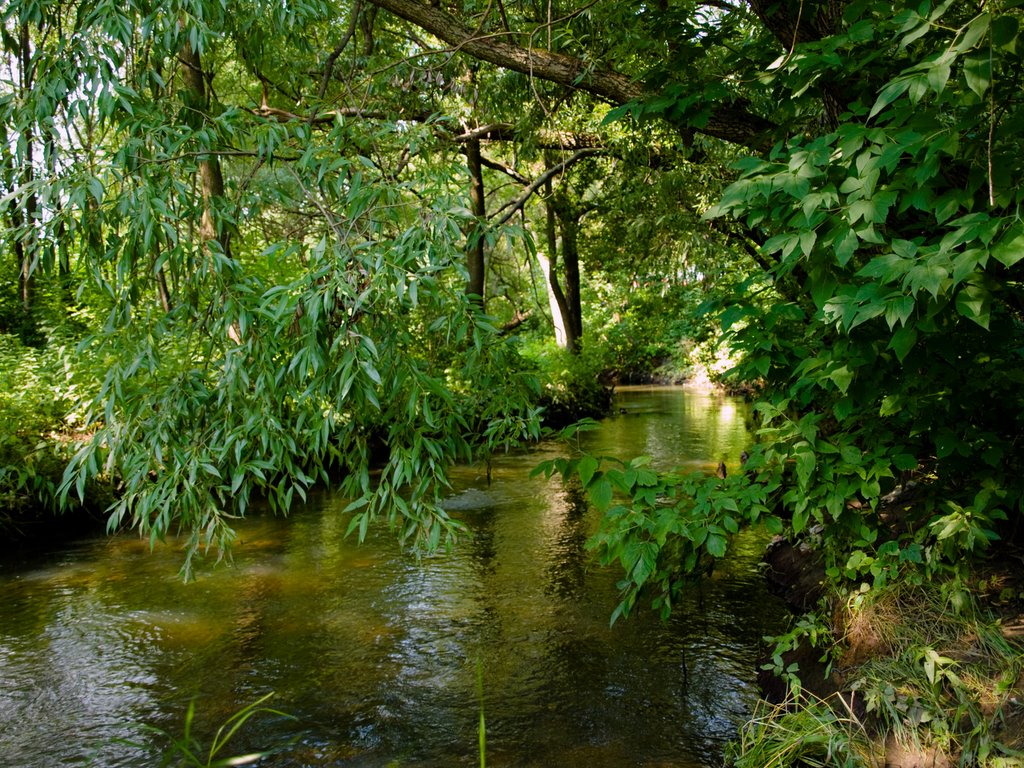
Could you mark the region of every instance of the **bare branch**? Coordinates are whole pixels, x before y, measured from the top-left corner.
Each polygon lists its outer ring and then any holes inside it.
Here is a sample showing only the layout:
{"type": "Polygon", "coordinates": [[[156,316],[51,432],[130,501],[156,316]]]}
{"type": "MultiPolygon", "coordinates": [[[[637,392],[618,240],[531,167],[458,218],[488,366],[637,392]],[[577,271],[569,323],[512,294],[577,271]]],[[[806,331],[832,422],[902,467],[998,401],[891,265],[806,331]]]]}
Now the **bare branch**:
{"type": "Polygon", "coordinates": [[[552,179],[565,171],[568,167],[585,158],[606,153],[603,148],[584,148],[576,152],[564,161],[548,169],[529,185],[521,195],[491,214],[491,218],[501,215],[496,224],[501,225],[508,221],[524,206],[531,196],[552,179]]]}
{"type": "Polygon", "coordinates": [[[348,28],[342,38],[326,60],[318,92],[318,99],[322,100],[325,94],[337,60],[355,33],[358,17],[362,8],[362,0],[354,0],[350,15],[348,28]]]}
{"type": "MultiPolygon", "coordinates": [[[[601,137],[595,134],[564,131],[556,131],[548,129],[539,129],[536,134],[536,146],[541,148],[566,149],[600,148],[604,147],[604,142],[601,137]]],[[[461,143],[474,140],[497,141],[514,141],[519,134],[515,126],[510,123],[495,123],[473,129],[453,137],[454,141],[461,143]]]]}
{"type": "Polygon", "coordinates": [[[480,161],[481,165],[505,174],[521,185],[526,187],[531,183],[529,179],[519,173],[510,166],[487,158],[481,155],[480,161]]]}

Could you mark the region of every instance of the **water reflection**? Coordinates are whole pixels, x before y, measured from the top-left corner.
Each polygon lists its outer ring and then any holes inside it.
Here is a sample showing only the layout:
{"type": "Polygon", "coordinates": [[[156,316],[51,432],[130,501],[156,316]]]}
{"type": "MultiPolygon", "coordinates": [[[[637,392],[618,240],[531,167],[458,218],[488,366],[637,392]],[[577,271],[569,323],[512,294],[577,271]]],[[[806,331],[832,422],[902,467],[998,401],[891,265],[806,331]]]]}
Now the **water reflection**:
{"type": "MultiPolygon", "coordinates": [[[[583,545],[598,523],[578,487],[528,476],[534,464],[561,449],[550,445],[496,462],[490,487],[479,468],[460,468],[450,509],[474,532],[452,555],[417,561],[399,550],[386,533],[373,535],[364,547],[345,539],[344,500],[321,496],[287,521],[265,518],[244,521],[233,567],[209,568],[187,587],[175,579],[180,555],[172,545],[150,554],[146,545],[130,538],[91,540],[41,563],[0,564],[0,765],[29,767],[61,764],[146,765],[144,752],[115,740],[148,738],[130,724],[144,722],[178,733],[188,700],[197,697],[196,733],[210,734],[231,712],[273,690],[274,705],[299,717],[297,722],[263,717],[241,732],[237,750],[285,745],[268,765],[405,766],[476,765],[477,669],[482,669],[490,764],[497,766],[705,766],[718,764],[722,746],[753,703],[753,661],[761,635],[772,630],[782,611],[765,595],[756,571],[757,541],[740,542],[739,559],[721,570],[664,625],[649,615],[608,627],[608,618],[616,600],[615,574],[592,566],[583,545]]],[[[651,454],[658,465],[713,466],[722,455],[734,463],[746,440],[742,402],[648,389],[623,393],[620,402],[627,411],[585,437],[591,450],[622,455],[651,454]]]]}
{"type": "Polygon", "coordinates": [[[739,456],[748,442],[747,409],[741,400],[716,393],[690,392],[680,398],[678,389],[667,387],[626,387],[617,394],[618,415],[604,423],[588,444],[618,454],[617,446],[626,446],[640,454],[651,456],[657,468],[712,469],[723,459],[731,471],[739,467],[739,456]]]}

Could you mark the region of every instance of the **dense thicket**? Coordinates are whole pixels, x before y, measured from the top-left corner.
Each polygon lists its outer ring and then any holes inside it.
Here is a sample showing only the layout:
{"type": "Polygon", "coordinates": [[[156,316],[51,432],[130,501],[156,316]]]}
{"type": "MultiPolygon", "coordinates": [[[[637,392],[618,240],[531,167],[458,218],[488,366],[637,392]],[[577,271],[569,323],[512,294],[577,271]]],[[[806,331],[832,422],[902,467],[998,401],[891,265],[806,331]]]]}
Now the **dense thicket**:
{"type": "Polygon", "coordinates": [[[449,465],[537,435],[539,393],[515,334],[550,327],[570,354],[602,345],[623,368],[654,364],[663,347],[632,344],[633,336],[702,340],[708,308],[716,306],[740,363],[734,375],[759,386],[761,428],[745,472],[720,484],[657,478],[632,466],[605,474],[588,460],[571,465],[607,506],[613,485],[635,502],[610,509],[599,549],[628,573],[625,608],[652,586],[662,607],[747,522],[814,534],[825,544],[833,577],[885,581],[910,563],[943,570],[1017,529],[1021,506],[1021,221],[1021,13],[1015,4],[843,2],[476,3],[361,0],[289,3],[10,2],[3,18],[3,265],[12,282],[0,305],[3,330],[24,348],[43,347],[68,385],[67,429],[85,440],[71,460],[59,496],[81,495],[92,477],[117,483],[113,523],[131,523],[156,538],[182,522],[199,544],[230,536],[226,521],[258,493],[285,509],[317,480],[337,476],[353,503],[355,529],[384,516],[407,537],[435,546],[457,527],[436,504],[449,465]],[[648,334],[658,297],[688,307],[689,317],[648,334]]]}

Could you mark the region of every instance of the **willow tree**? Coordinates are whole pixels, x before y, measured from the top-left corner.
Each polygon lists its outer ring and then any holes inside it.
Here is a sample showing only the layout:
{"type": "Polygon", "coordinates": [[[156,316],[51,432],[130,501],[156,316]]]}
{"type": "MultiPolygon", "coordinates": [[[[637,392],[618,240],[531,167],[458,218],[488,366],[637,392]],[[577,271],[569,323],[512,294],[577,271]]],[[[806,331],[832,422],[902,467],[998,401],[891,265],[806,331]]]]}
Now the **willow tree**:
{"type": "MultiPolygon", "coordinates": [[[[319,480],[337,479],[350,498],[360,536],[373,520],[385,518],[410,544],[435,548],[458,529],[438,505],[450,464],[537,433],[530,381],[510,368],[511,351],[465,293],[467,233],[475,228],[463,171],[442,97],[427,97],[418,85],[425,72],[408,63],[371,78],[364,71],[413,55],[414,43],[373,26],[371,8],[308,4],[231,6],[218,3],[12,3],[4,11],[8,29],[62,30],[11,49],[36,75],[31,85],[4,93],[4,122],[13,137],[4,142],[5,247],[13,248],[23,269],[26,249],[45,243],[68,249],[89,311],[106,314],[99,329],[80,344],[68,364],[96,372],[100,382],[83,427],[91,435],[66,472],[64,494],[83,494],[89,477],[106,476],[118,485],[110,527],[131,524],[153,540],[181,525],[192,534],[190,550],[231,539],[228,518],[245,512],[254,496],[267,496],[274,508],[285,509],[319,480]],[[51,166],[37,162],[41,125],[56,136],[51,166]],[[334,37],[338,42],[325,51],[309,41],[334,37]]],[[[25,276],[49,266],[35,259],[25,276]]]]}

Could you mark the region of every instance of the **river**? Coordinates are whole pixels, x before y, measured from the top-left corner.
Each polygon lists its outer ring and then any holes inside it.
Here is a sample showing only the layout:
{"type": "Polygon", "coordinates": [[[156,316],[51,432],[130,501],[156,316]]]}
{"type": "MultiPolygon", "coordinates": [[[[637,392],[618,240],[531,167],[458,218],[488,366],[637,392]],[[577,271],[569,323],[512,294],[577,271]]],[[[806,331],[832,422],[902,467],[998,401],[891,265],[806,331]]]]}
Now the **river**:
{"type": "MultiPolygon", "coordinates": [[[[558,479],[529,478],[531,468],[565,449],[547,442],[530,451],[497,458],[489,485],[481,467],[458,468],[451,507],[474,534],[451,553],[418,560],[399,549],[386,531],[373,532],[362,546],[345,537],[344,500],[324,492],[284,520],[267,515],[242,520],[232,565],[201,564],[197,580],[185,585],[176,577],[182,553],[174,541],[151,550],[133,535],[86,539],[47,553],[0,560],[0,764],[7,768],[66,765],[143,766],[155,763],[147,748],[163,743],[150,726],[180,737],[189,703],[195,702],[193,732],[204,744],[229,714],[272,691],[271,705],[296,719],[261,713],[248,722],[221,756],[277,747],[261,766],[477,766],[480,707],[486,719],[487,765],[584,767],[657,766],[704,768],[721,764],[722,749],[757,700],[754,680],[762,636],[780,629],[786,609],[766,592],[757,568],[764,537],[747,533],[734,543],[730,560],[665,623],[646,613],[608,626],[617,599],[616,574],[593,565],[583,545],[598,523],[593,509],[558,479]]],[[[743,401],[669,388],[628,388],[617,393],[616,414],[582,439],[586,448],[598,454],[652,455],[655,465],[713,469],[721,457],[734,469],[747,439],[743,401]]]]}

